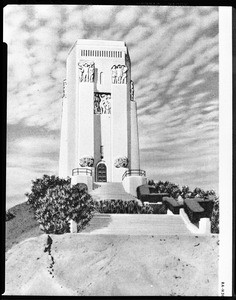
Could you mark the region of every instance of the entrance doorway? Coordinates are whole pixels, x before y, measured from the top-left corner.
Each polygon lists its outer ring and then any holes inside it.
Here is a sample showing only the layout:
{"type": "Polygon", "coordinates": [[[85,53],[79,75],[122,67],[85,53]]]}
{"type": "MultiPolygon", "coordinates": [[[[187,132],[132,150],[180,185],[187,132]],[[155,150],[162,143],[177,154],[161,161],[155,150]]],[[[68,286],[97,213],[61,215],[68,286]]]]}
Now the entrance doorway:
{"type": "Polygon", "coordinates": [[[97,166],[97,182],[107,182],[107,168],[105,164],[103,163],[99,163],[97,166]]]}

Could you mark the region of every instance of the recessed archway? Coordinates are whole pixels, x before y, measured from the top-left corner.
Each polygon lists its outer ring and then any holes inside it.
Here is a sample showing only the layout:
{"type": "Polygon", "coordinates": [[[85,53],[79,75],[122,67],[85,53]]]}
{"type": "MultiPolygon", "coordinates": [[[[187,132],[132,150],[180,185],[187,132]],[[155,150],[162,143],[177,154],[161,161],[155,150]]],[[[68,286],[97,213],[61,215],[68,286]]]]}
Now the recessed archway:
{"type": "Polygon", "coordinates": [[[100,162],[97,164],[96,171],[96,181],[99,182],[107,182],[107,168],[104,162],[100,162]]]}

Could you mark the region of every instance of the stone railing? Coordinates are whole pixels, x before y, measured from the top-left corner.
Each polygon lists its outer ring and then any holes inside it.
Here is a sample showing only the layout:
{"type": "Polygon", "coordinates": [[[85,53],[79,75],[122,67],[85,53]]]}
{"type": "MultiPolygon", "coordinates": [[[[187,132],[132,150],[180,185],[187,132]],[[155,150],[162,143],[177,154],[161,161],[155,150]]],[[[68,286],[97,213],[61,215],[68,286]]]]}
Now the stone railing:
{"type": "Polygon", "coordinates": [[[92,170],[88,168],[76,168],[72,170],[72,174],[73,176],[76,175],[87,175],[92,176],[92,170]]]}
{"type": "Polygon", "coordinates": [[[199,223],[200,219],[205,218],[211,218],[213,207],[214,204],[212,200],[199,198],[186,198],[184,202],[184,209],[189,219],[195,226],[199,227],[199,223]]]}
{"type": "Polygon", "coordinates": [[[183,208],[183,205],[180,205],[174,198],[170,197],[165,197],[164,196],[163,201],[167,209],[168,210],[169,210],[174,214],[179,214],[181,208],[183,208]]]}

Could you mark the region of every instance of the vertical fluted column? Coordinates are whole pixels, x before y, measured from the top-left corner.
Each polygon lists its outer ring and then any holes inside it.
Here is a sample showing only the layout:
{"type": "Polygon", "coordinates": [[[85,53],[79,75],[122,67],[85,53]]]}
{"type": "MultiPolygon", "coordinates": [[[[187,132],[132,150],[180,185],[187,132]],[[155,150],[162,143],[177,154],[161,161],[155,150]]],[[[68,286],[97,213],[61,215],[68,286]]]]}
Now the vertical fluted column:
{"type": "Polygon", "coordinates": [[[127,103],[128,99],[127,86],[127,71],[128,71],[126,66],[112,66],[112,76],[111,97],[112,101],[111,110],[111,146],[112,152],[112,182],[121,181],[122,175],[125,171],[124,167],[115,167],[114,163],[116,159],[126,157],[128,157],[128,107],[127,103]],[[123,67],[123,73],[121,71],[123,67]]]}
{"type": "Polygon", "coordinates": [[[76,125],[75,123],[76,131],[76,167],[80,167],[80,159],[84,157],[94,157],[94,73],[95,67],[94,62],[88,61],[82,61],[78,63],[77,74],[78,81],[77,85],[76,100],[76,125]]]}
{"type": "Polygon", "coordinates": [[[137,112],[137,106],[135,101],[131,101],[131,159],[130,168],[133,169],[140,169],[139,146],[139,138],[138,131],[137,112]]]}
{"type": "Polygon", "coordinates": [[[68,138],[67,134],[68,130],[68,102],[66,96],[66,80],[64,80],[63,83],[63,88],[62,107],[61,126],[61,132],[60,145],[59,164],[59,177],[62,178],[66,178],[68,175],[68,138]]]}

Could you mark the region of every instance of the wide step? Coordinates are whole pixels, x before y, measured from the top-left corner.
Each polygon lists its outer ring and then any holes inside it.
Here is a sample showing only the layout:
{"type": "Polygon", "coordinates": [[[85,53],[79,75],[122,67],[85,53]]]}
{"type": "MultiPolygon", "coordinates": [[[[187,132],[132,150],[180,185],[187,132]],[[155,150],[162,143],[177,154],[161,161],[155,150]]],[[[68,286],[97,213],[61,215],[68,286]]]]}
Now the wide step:
{"type": "Polygon", "coordinates": [[[101,186],[90,192],[91,196],[96,200],[102,200],[119,199],[125,201],[138,200],[134,196],[129,194],[125,191],[122,183],[118,182],[108,182],[106,183],[102,183],[101,186]]]}
{"type": "Polygon", "coordinates": [[[186,227],[183,220],[180,215],[174,215],[140,214],[96,214],[90,222],[90,223],[81,233],[100,234],[123,235],[193,235],[186,227]]]}

